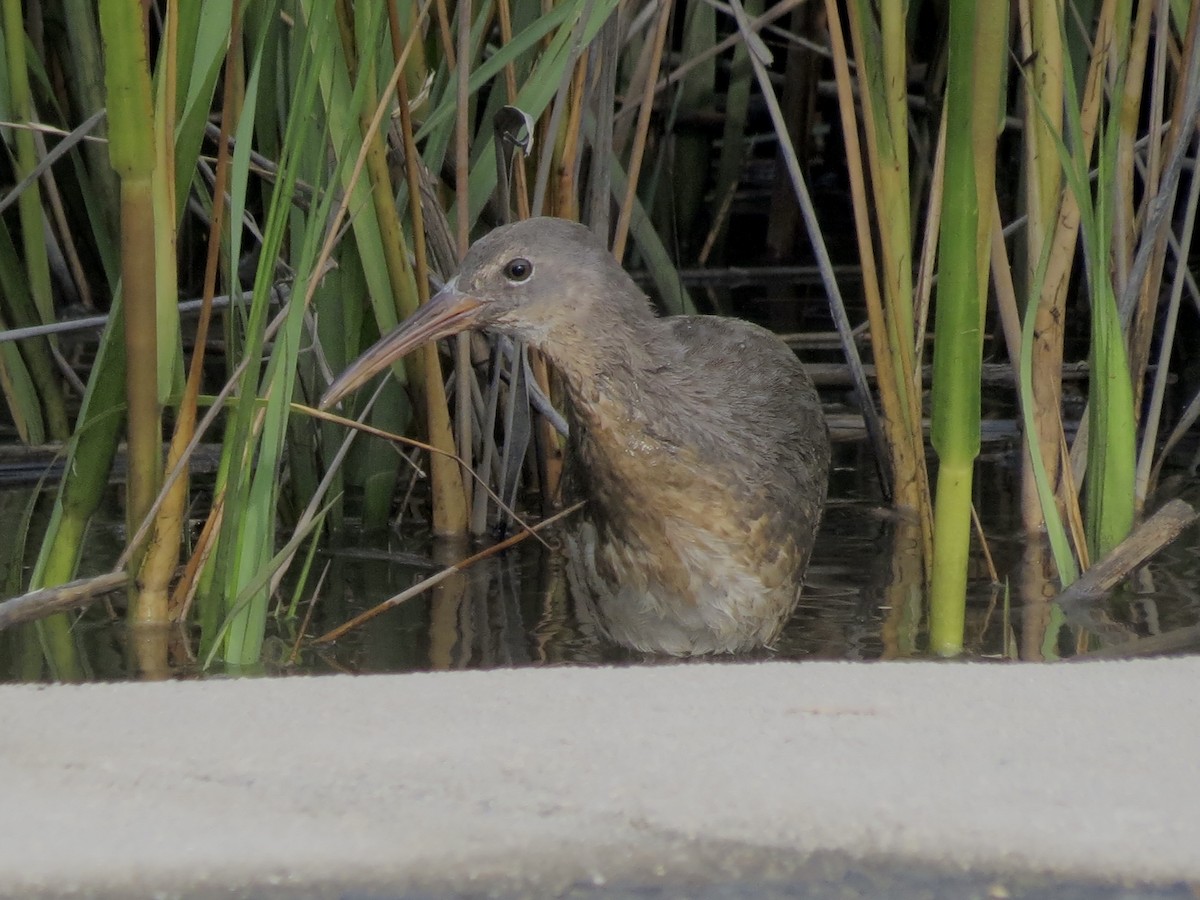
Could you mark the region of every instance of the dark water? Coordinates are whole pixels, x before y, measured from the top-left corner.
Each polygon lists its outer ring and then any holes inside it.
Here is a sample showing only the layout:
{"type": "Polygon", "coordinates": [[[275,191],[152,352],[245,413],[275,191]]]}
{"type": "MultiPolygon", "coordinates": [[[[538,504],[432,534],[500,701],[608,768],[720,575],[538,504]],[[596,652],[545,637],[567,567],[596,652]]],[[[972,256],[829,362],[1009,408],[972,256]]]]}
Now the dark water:
{"type": "MultiPolygon", "coordinates": [[[[612,662],[655,662],[606,643],[575,616],[560,554],[533,538],[389,609],[331,644],[310,641],[476,551],[478,547],[438,544],[406,527],[406,534],[346,534],[315,564],[309,585],[321,584],[301,595],[294,615],[287,615],[292,590],[284,585],[278,615],[271,618],[262,666],[244,674],[347,672],[359,673],[612,662]]],[[[1016,472],[1014,451],[999,444],[986,453],[976,482],[976,502],[999,581],[993,582],[977,539],[974,543],[966,632],[967,655],[979,659],[1053,660],[1107,650],[1133,640],[1197,626],[1200,621],[1200,529],[1193,527],[1098,609],[1064,611],[1046,600],[1056,588],[1039,564],[1027,561],[1029,544],[1017,527],[1016,472]]],[[[926,656],[923,596],[915,527],[880,501],[867,451],[858,443],[836,444],[829,504],[814,552],[802,601],[776,648],[760,658],[862,660],[926,656]]],[[[99,604],[75,619],[74,636],[90,679],[134,678],[124,621],[99,604]]],[[[195,633],[179,628],[171,640],[172,672],[179,677],[200,677],[195,633]]],[[[120,551],[120,522],[94,526],[88,543],[98,571],[120,551]]],[[[1200,504],[1197,480],[1182,468],[1164,478],[1170,493],[1200,504]]],[[[10,681],[20,674],[0,635],[0,677],[10,681]]],[[[1186,643],[1176,653],[1199,649],[1186,643]]]]}
{"type": "MultiPolygon", "coordinates": [[[[362,672],[642,660],[641,656],[605,644],[574,617],[559,555],[529,540],[524,545],[384,614],[329,647],[301,652],[305,666],[362,672]]],[[[1028,544],[1016,527],[1015,472],[1005,453],[985,465],[976,496],[1000,582],[992,583],[983,554],[976,549],[968,600],[967,649],[972,657],[994,659],[1058,659],[1200,623],[1200,529],[1193,527],[1100,609],[1066,616],[1043,598],[1056,590],[1037,565],[1035,578],[1023,558],[1028,544]],[[1105,626],[1103,637],[1095,633],[1098,617],[1105,626]]],[[[869,459],[854,445],[840,447],[828,507],[809,570],[804,597],[775,650],[763,658],[865,660],[925,656],[923,593],[915,527],[882,504],[864,471],[869,459]]],[[[335,556],[328,581],[336,586],[321,598],[309,634],[316,634],[397,593],[436,570],[377,559],[335,556]]],[[[399,547],[414,553],[429,552],[420,541],[397,541],[399,547]]],[[[1200,490],[1188,490],[1193,502],[1200,501],[1200,490]]]]}

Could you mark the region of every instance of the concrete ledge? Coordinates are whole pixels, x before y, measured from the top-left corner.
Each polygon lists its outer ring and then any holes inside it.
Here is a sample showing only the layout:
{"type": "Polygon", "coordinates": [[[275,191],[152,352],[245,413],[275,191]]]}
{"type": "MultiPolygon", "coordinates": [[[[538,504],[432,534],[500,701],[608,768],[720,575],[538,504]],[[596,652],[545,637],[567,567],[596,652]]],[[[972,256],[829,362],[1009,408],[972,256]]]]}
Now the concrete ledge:
{"type": "Polygon", "coordinates": [[[416,675],[37,687],[0,686],[0,889],[12,896],[178,891],[188,895],[250,887],[284,896],[335,884],[399,893],[422,890],[563,892],[564,887],[643,883],[669,878],[692,882],[785,880],[812,860],[887,860],[957,872],[1043,873],[1105,881],[1200,882],[1200,659],[1046,666],[913,663],[700,664],[609,669],[563,668],[416,675]]]}

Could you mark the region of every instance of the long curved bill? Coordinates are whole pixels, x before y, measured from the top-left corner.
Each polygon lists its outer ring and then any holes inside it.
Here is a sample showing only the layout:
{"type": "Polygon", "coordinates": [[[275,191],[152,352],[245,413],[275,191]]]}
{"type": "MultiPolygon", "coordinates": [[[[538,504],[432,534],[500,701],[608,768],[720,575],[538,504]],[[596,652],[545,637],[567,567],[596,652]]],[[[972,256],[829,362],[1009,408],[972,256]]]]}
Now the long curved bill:
{"type": "Polygon", "coordinates": [[[448,281],[438,293],[396,328],[367,350],[338,377],[321,398],[319,405],[321,409],[327,409],[355,390],[386,366],[424,344],[467,330],[475,323],[482,303],[473,296],[459,292],[456,278],[448,281]]]}

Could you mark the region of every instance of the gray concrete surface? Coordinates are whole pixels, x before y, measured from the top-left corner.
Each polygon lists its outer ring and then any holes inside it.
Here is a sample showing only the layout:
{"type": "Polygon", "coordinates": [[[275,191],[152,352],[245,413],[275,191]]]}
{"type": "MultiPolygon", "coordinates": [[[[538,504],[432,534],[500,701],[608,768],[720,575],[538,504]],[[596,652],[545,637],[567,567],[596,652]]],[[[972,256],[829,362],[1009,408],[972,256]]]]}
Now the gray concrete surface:
{"type": "Polygon", "coordinates": [[[1047,666],[915,663],[700,664],[609,669],[563,668],[417,675],[69,686],[0,686],[0,891],[10,896],[99,895],[402,896],[497,892],[536,895],[642,885],[665,897],[724,882],[743,885],[742,897],[784,883],[807,864],[869,866],[880,860],[947,872],[1046,873],[1098,881],[1172,885],[1189,896],[1200,878],[1200,659],[1047,666]]]}

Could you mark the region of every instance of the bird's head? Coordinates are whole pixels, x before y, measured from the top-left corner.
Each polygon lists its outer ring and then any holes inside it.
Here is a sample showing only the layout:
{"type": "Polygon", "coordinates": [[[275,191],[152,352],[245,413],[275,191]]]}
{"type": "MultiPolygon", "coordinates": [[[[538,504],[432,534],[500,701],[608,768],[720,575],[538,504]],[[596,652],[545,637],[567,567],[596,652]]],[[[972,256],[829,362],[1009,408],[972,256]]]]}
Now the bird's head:
{"type": "Polygon", "coordinates": [[[458,273],[427,303],[367,351],[332,384],[320,402],[323,409],[333,405],[387,365],[424,344],[468,330],[475,330],[507,335],[541,347],[587,339],[582,326],[604,327],[602,308],[624,316],[650,315],[645,300],[612,256],[584,225],[557,218],[534,218],[496,229],[475,243],[468,252],[458,273]],[[611,309],[626,302],[631,309],[611,309]]]}

